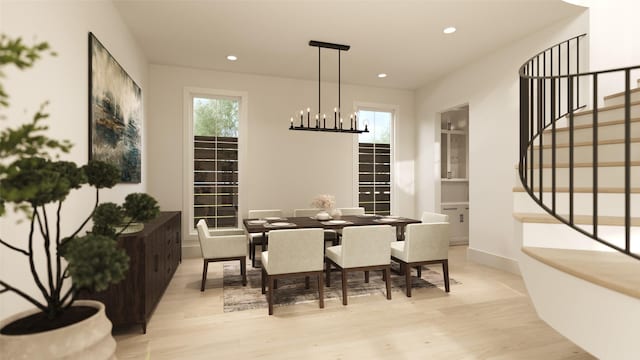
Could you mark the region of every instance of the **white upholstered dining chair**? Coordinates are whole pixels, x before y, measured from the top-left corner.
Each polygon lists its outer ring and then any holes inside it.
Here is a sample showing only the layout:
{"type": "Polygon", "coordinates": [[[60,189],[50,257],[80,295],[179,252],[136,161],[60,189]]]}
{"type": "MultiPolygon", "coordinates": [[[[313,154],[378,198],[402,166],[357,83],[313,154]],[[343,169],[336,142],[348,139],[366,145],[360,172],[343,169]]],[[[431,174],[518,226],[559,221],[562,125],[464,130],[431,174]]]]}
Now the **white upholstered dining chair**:
{"type": "Polygon", "coordinates": [[[350,216],[364,215],[365,213],[365,208],[363,207],[353,207],[349,208],[338,208],[339,212],[340,210],[341,215],[350,216]]]}
{"type": "MultiPolygon", "coordinates": [[[[294,209],[294,217],[314,217],[318,212],[323,211],[323,209],[317,208],[306,208],[302,209],[294,209]]],[[[335,230],[328,229],[324,231],[324,238],[325,242],[329,242],[333,245],[336,245],[337,243],[338,236],[335,230]]]]}
{"type": "Polygon", "coordinates": [[[305,277],[306,288],[309,288],[309,277],[314,275],[317,279],[319,298],[319,307],[324,309],[323,276],[324,242],[322,229],[316,228],[312,229],[272,230],[269,235],[269,250],[262,252],[262,294],[267,287],[267,295],[269,315],[273,315],[273,297],[276,279],[287,277],[305,277]]]}
{"type": "MultiPolygon", "coordinates": [[[[256,245],[260,245],[263,251],[267,242],[267,238],[263,237],[263,233],[247,233],[249,244],[249,257],[252,261],[252,267],[256,267],[255,255],[256,253],[256,245]]],[[[248,210],[248,219],[263,219],[269,217],[275,217],[282,218],[283,214],[282,210],[278,209],[269,209],[265,210],[248,210]]]]}
{"type": "Polygon", "coordinates": [[[342,234],[342,244],[337,246],[328,247],[326,250],[325,260],[326,264],[326,284],[330,287],[330,277],[332,265],[338,268],[341,272],[343,305],[347,305],[347,273],[354,271],[364,271],[365,275],[365,282],[369,282],[369,270],[383,270],[386,287],[387,299],[391,299],[390,282],[390,244],[393,240],[395,236],[395,231],[391,226],[385,225],[372,225],[368,226],[353,226],[344,228],[342,234]]]}
{"type": "Polygon", "coordinates": [[[449,221],[448,216],[449,215],[430,212],[429,212],[424,211],[421,218],[422,223],[434,223],[447,222],[449,221]]]}
{"type": "Polygon", "coordinates": [[[310,217],[315,216],[318,212],[323,211],[323,209],[317,208],[305,208],[303,209],[294,209],[294,217],[306,217],[306,216],[310,217]]]}
{"type": "Polygon", "coordinates": [[[391,259],[399,263],[401,267],[401,272],[404,272],[406,283],[406,296],[411,298],[411,289],[412,285],[411,270],[412,267],[418,267],[418,277],[422,276],[420,270],[423,265],[438,263],[442,264],[445,287],[446,292],[450,291],[449,283],[448,260],[449,238],[449,224],[444,222],[432,223],[411,224],[407,225],[405,240],[391,243],[391,259]]]}
{"type": "MultiPolygon", "coordinates": [[[[338,208],[338,211],[339,209],[341,215],[346,216],[353,216],[364,215],[365,213],[365,208],[363,207],[351,207],[349,208],[338,208]]],[[[336,241],[334,241],[333,245],[338,245],[340,237],[342,236],[342,229],[339,229],[335,230],[337,236],[336,241]]]]}
{"type": "Polygon", "coordinates": [[[205,219],[200,219],[197,224],[197,229],[201,252],[203,259],[203,270],[201,286],[201,291],[204,291],[208,268],[208,263],[213,262],[239,260],[241,265],[242,285],[246,286],[247,282],[246,271],[246,241],[244,235],[230,235],[212,236],[209,232],[205,219]]]}

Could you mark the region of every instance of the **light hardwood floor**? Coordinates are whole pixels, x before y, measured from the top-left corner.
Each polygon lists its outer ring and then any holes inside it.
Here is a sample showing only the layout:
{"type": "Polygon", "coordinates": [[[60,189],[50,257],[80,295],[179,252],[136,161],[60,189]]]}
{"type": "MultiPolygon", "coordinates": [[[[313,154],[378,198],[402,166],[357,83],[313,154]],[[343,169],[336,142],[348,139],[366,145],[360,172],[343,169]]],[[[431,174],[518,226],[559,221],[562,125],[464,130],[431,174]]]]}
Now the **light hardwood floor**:
{"type": "Polygon", "coordinates": [[[466,246],[458,246],[450,248],[450,276],[462,284],[452,286],[449,295],[442,288],[414,289],[412,298],[406,298],[403,292],[393,291],[393,300],[386,300],[384,296],[350,297],[348,306],[343,306],[339,300],[325,301],[325,309],[319,309],[317,302],[275,308],[275,314],[268,317],[267,308],[227,313],[223,313],[222,282],[222,264],[210,263],[206,292],[199,292],[202,259],[184,259],[150,321],[146,335],[141,334],[138,326],[116,333],[118,359],[427,359],[594,359],[591,356],[553,330],[536,316],[520,277],[466,261],[466,246]]]}

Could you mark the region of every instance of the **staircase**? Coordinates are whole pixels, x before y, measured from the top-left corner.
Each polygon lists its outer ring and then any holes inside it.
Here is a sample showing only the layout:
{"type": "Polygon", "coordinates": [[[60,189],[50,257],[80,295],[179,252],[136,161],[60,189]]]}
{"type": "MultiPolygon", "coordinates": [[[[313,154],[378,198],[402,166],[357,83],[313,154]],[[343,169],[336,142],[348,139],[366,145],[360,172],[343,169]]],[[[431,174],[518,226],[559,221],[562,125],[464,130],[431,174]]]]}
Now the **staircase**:
{"type": "Polygon", "coordinates": [[[521,271],[533,303],[540,317],[559,332],[595,356],[602,359],[639,359],[640,353],[635,343],[640,330],[640,81],[631,78],[640,74],[640,66],[594,72],[580,72],[581,45],[587,35],[583,34],[546,49],[528,60],[520,69],[520,161],[517,167],[517,185],[513,188],[514,212],[522,239],[522,252],[519,261],[521,271]],[[599,81],[619,84],[620,93],[599,95],[599,81]]]}

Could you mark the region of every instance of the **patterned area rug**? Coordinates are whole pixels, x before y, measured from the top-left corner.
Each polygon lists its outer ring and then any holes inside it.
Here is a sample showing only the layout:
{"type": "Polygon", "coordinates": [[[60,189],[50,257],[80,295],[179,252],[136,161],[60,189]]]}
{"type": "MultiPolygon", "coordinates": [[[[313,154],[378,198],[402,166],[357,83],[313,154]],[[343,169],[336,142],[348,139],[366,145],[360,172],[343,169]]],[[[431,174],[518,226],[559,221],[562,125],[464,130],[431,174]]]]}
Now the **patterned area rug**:
{"type": "MultiPolygon", "coordinates": [[[[223,284],[224,312],[228,312],[267,307],[266,295],[261,294],[261,268],[252,269],[250,263],[247,264],[247,278],[248,282],[246,287],[242,287],[239,263],[235,262],[225,262],[223,268],[223,284]]],[[[317,282],[312,277],[310,289],[305,289],[305,283],[304,278],[278,279],[278,287],[274,294],[274,307],[294,304],[318,301],[317,282]]],[[[348,274],[348,297],[380,295],[383,299],[386,295],[385,284],[382,280],[382,271],[371,271],[370,276],[370,283],[364,283],[364,272],[353,272],[348,274]]],[[[444,282],[442,273],[423,266],[421,279],[416,278],[414,273],[412,289],[439,287],[444,291],[444,282]]],[[[341,279],[340,272],[334,270],[331,276],[331,287],[325,287],[324,291],[325,301],[341,301],[341,279]]],[[[405,285],[404,276],[391,273],[391,288],[394,293],[398,292],[405,293],[405,285]]],[[[450,285],[460,285],[458,281],[450,277],[450,285]]],[[[396,265],[391,267],[397,269],[396,265]]]]}

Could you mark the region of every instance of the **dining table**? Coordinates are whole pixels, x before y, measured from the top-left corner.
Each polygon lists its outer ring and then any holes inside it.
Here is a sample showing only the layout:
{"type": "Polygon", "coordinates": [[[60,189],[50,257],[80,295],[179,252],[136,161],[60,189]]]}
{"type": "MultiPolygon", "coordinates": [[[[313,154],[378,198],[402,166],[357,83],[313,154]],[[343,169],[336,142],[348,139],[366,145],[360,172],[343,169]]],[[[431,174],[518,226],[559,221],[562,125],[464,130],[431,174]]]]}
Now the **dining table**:
{"type": "Polygon", "coordinates": [[[339,230],[349,226],[384,225],[390,225],[396,227],[396,236],[398,241],[403,241],[405,227],[409,224],[422,222],[420,220],[398,216],[383,216],[366,214],[364,215],[344,215],[339,218],[333,218],[322,220],[307,216],[299,217],[267,217],[260,219],[244,219],[243,222],[245,228],[248,233],[261,233],[264,240],[264,246],[268,246],[268,232],[272,230],[320,228],[327,230],[339,230]]]}

